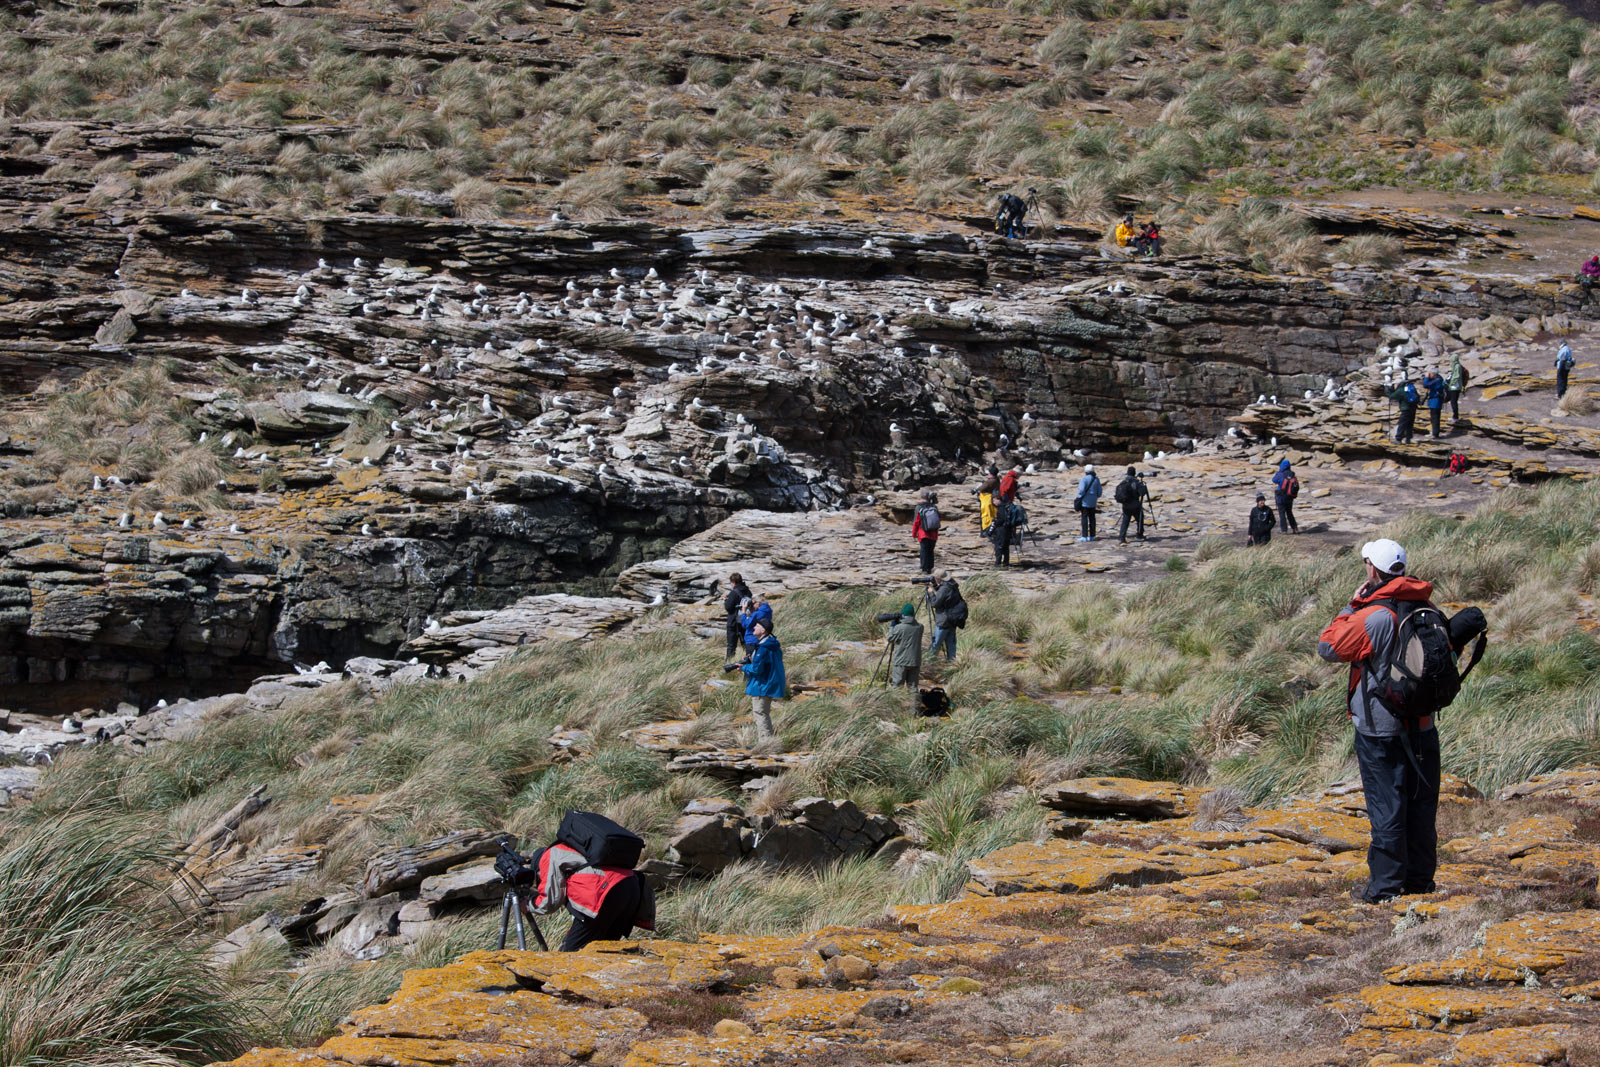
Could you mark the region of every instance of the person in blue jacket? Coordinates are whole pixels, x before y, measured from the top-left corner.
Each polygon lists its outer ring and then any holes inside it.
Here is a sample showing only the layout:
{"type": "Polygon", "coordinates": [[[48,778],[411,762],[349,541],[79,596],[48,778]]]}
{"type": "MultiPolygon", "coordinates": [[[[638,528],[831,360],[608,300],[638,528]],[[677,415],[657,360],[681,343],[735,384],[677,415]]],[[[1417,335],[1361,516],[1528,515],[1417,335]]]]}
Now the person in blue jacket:
{"type": "Polygon", "coordinates": [[[1280,461],[1279,468],[1272,478],[1272,482],[1275,488],[1275,503],[1278,513],[1280,532],[1298,534],[1298,524],[1293,512],[1293,506],[1299,492],[1299,481],[1293,471],[1290,460],[1286,458],[1280,461]]]}
{"type": "Polygon", "coordinates": [[[747,677],[746,692],[752,699],[752,713],[757,729],[758,740],[764,741],[773,738],[775,734],[771,719],[772,700],[787,698],[786,676],[781,646],[771,631],[770,610],[767,618],[754,620],[752,627],[757,639],[750,662],[740,667],[747,677]]]}
{"type": "Polygon", "coordinates": [[[1095,471],[1094,465],[1085,465],[1085,472],[1080,479],[1074,503],[1080,515],[1081,534],[1078,542],[1093,542],[1096,536],[1096,507],[1103,490],[1103,486],[1095,471]]]}
{"type": "Polygon", "coordinates": [[[769,633],[772,629],[773,613],[771,608],[764,598],[756,597],[747,601],[741,613],[740,619],[743,630],[743,640],[745,651],[744,663],[749,663],[758,640],[754,627],[757,622],[766,622],[769,633]]]}
{"type": "Polygon", "coordinates": [[[1437,439],[1441,436],[1441,421],[1442,409],[1446,396],[1446,387],[1444,378],[1435,370],[1430,369],[1422,381],[1422,385],[1426,393],[1426,405],[1429,411],[1432,438],[1437,439]]]}

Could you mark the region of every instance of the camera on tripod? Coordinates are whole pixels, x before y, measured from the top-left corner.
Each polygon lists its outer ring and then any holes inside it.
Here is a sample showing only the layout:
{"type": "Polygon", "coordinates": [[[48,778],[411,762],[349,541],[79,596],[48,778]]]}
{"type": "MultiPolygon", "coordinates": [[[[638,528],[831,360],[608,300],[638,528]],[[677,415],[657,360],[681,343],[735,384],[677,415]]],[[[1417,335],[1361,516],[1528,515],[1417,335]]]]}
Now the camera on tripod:
{"type": "Polygon", "coordinates": [[[876,614],[875,621],[879,623],[884,623],[897,624],[904,616],[899,612],[891,612],[876,614]]]}

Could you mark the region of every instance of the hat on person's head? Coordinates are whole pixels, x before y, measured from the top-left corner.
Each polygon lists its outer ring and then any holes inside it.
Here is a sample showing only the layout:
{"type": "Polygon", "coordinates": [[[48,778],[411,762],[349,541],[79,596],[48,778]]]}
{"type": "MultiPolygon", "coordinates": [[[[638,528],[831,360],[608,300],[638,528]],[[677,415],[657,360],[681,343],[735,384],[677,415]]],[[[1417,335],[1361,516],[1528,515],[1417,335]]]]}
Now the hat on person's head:
{"type": "Polygon", "coordinates": [[[1130,222],[1134,222],[1134,217],[1133,213],[1128,213],[1126,216],[1125,221],[1130,222]]]}
{"type": "Polygon", "coordinates": [[[924,501],[930,500],[931,491],[927,489],[922,489],[919,495],[919,498],[924,501]]]}
{"type": "Polygon", "coordinates": [[[1137,476],[1137,471],[1135,466],[1130,465],[1127,469],[1127,474],[1137,476]]]}
{"type": "Polygon", "coordinates": [[[995,475],[999,473],[997,465],[991,464],[988,470],[989,474],[995,475]]]}
{"type": "Polygon", "coordinates": [[[901,612],[901,616],[915,616],[915,609],[913,603],[908,602],[903,605],[901,612]]]}
{"type": "Polygon", "coordinates": [[[1086,474],[1092,474],[1095,472],[1095,468],[1093,464],[1087,464],[1084,469],[1086,474]]]}
{"type": "Polygon", "coordinates": [[[1291,465],[1289,458],[1285,458],[1280,461],[1279,470],[1288,469],[1291,465]]]}
{"type": "Polygon", "coordinates": [[[1257,492],[1255,500],[1264,502],[1265,498],[1264,493],[1257,492]]]}
{"type": "Polygon", "coordinates": [[[773,624],[771,620],[763,617],[764,618],[757,618],[752,624],[752,628],[759,627],[770,635],[773,631],[773,624]]]}
{"type": "Polygon", "coordinates": [[[1368,542],[1363,545],[1361,553],[1363,559],[1383,574],[1396,575],[1404,574],[1406,563],[1406,553],[1403,547],[1393,540],[1384,538],[1368,542]]]}
{"type": "Polygon", "coordinates": [[[947,580],[950,576],[947,569],[940,569],[934,573],[934,577],[938,580],[941,581],[947,580]]]}

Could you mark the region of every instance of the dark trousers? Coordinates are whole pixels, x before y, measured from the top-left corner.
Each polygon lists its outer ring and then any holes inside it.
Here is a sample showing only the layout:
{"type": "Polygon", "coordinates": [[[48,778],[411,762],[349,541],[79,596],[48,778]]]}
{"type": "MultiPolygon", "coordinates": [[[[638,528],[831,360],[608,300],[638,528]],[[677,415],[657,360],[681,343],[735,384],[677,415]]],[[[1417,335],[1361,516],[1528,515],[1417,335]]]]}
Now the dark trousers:
{"type": "Polygon", "coordinates": [[[1433,891],[1436,862],[1436,819],[1440,762],[1437,730],[1430,730],[1401,737],[1378,738],[1355,733],[1355,747],[1371,829],[1371,842],[1368,852],[1369,880],[1366,894],[1373,899],[1433,891]],[[1416,758],[1416,767],[1405,750],[1407,739],[1416,758]]]}
{"type": "Polygon", "coordinates": [[[934,538],[925,537],[919,541],[920,569],[925,575],[933,570],[935,548],[936,542],[934,538]]]}
{"type": "Polygon", "coordinates": [[[1275,500],[1279,522],[1279,529],[1284,532],[1293,531],[1298,532],[1298,525],[1293,512],[1293,500],[1282,493],[1276,493],[1275,500]]]}
{"type": "Polygon", "coordinates": [[[1402,404],[1394,438],[1399,442],[1410,443],[1414,435],[1414,426],[1416,411],[1416,404],[1402,404]]]}
{"type": "Polygon", "coordinates": [[[1124,543],[1127,539],[1128,528],[1131,520],[1136,523],[1136,537],[1142,540],[1144,536],[1144,519],[1142,507],[1131,511],[1124,508],[1121,519],[1119,539],[1124,543]]]}
{"type": "Polygon", "coordinates": [[[1459,420],[1459,402],[1461,394],[1461,390],[1449,390],[1447,393],[1447,398],[1451,406],[1453,420],[1459,420]]]}
{"type": "Polygon", "coordinates": [[[1081,536],[1088,538],[1096,537],[1096,520],[1097,514],[1094,508],[1085,507],[1080,512],[1081,536]]]}
{"type": "Polygon", "coordinates": [[[991,528],[991,537],[994,547],[996,565],[1009,565],[1010,559],[1011,528],[1001,524],[997,521],[991,528]]]}
{"type": "Polygon", "coordinates": [[[726,641],[725,662],[732,660],[735,650],[742,647],[743,641],[743,629],[735,617],[730,616],[726,623],[726,641]]]}
{"type": "Polygon", "coordinates": [[[1429,406],[1429,412],[1432,438],[1439,438],[1441,431],[1441,423],[1442,407],[1435,407],[1429,406]]]}
{"type": "Polygon", "coordinates": [[[639,875],[635,875],[618,883],[603,899],[595,918],[573,914],[571,927],[558,950],[562,952],[574,952],[595,941],[624,939],[631,933],[641,902],[639,875]]]}
{"type": "Polygon", "coordinates": [[[1558,366],[1556,372],[1556,388],[1558,399],[1564,395],[1568,388],[1569,368],[1564,366],[1558,366]]]}

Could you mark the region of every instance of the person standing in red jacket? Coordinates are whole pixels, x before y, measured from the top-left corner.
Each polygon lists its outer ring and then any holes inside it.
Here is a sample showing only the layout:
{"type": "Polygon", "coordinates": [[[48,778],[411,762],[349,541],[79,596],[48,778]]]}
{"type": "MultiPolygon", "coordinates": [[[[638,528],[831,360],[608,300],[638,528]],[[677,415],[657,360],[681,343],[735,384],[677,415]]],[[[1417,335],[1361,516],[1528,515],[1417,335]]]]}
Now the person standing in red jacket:
{"type": "Polygon", "coordinates": [[[934,563],[934,555],[941,521],[937,507],[937,494],[925,488],[920,495],[920,501],[915,511],[912,527],[913,535],[919,546],[920,558],[920,569],[923,574],[931,574],[934,563]]]}
{"type": "Polygon", "coordinates": [[[1366,543],[1361,550],[1367,577],[1350,601],[1322,633],[1317,650],[1325,661],[1350,663],[1347,700],[1371,833],[1368,855],[1369,880],[1365,888],[1351,892],[1358,900],[1377,904],[1401,895],[1433,892],[1436,866],[1436,818],[1439,788],[1440,748],[1432,716],[1425,716],[1411,725],[1392,714],[1377,695],[1376,674],[1388,664],[1392,644],[1398,637],[1400,613],[1430,602],[1432,584],[1406,575],[1406,550],[1392,539],[1381,539],[1366,543]]]}

